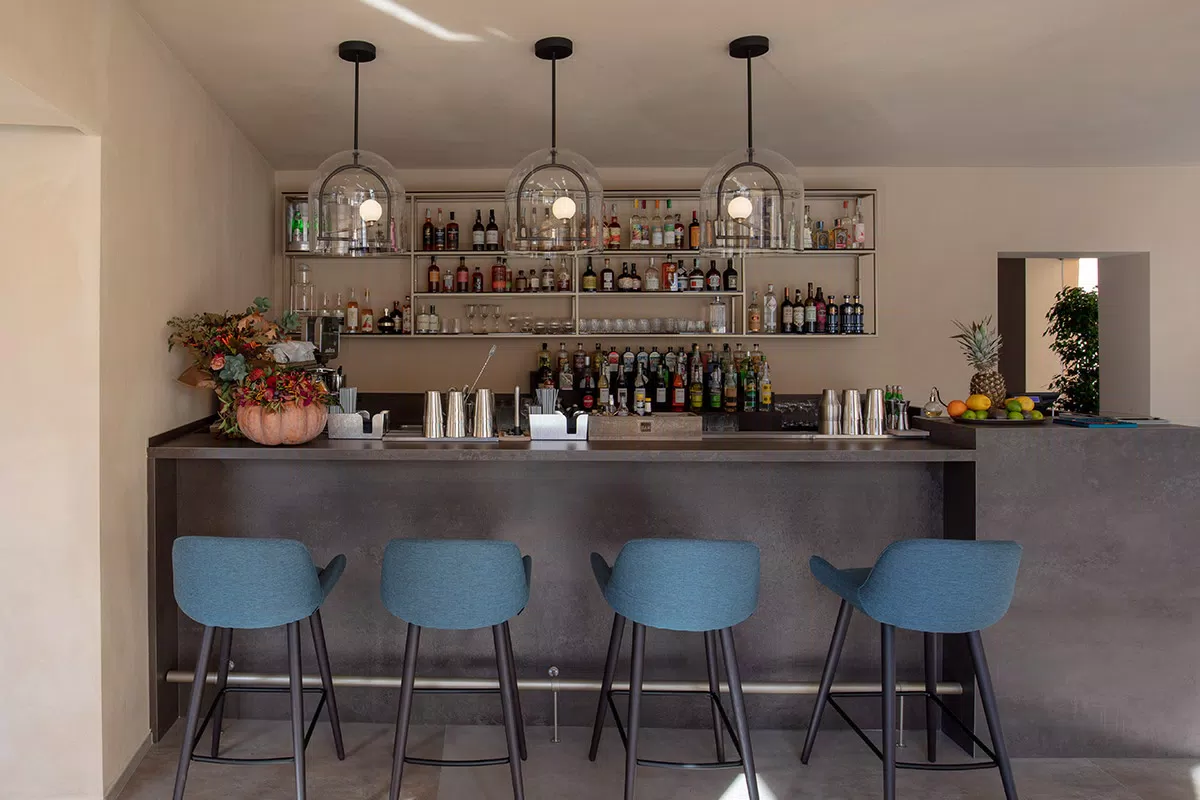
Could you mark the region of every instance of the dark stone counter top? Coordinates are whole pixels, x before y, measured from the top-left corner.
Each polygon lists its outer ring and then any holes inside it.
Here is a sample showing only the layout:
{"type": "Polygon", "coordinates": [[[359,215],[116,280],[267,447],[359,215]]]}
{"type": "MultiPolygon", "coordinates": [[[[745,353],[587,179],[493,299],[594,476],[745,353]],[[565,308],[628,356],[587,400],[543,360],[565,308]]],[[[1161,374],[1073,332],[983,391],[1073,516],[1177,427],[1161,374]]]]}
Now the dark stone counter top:
{"type": "Polygon", "coordinates": [[[544,462],[704,462],[775,463],[820,462],[857,463],[867,462],[926,463],[974,461],[973,449],[921,439],[816,440],[802,438],[765,438],[740,434],[706,438],[700,441],[534,442],[522,440],[496,443],[411,440],[331,440],[323,436],[305,445],[289,447],[265,447],[246,441],[219,440],[206,432],[192,432],[152,444],[147,450],[150,458],[291,461],[544,462]]]}

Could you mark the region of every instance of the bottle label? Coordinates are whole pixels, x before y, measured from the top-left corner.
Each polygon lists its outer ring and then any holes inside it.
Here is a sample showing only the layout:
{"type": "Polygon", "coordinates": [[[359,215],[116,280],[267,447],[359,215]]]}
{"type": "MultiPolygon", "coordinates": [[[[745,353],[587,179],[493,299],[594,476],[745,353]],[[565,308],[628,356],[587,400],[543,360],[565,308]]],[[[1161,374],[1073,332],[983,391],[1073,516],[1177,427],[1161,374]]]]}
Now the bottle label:
{"type": "Polygon", "coordinates": [[[498,244],[499,238],[499,234],[498,230],[487,230],[485,233],[485,243],[489,245],[494,245],[498,244]]]}
{"type": "Polygon", "coordinates": [[[730,291],[734,292],[738,291],[738,280],[736,274],[732,274],[726,277],[726,291],[730,291]]]}
{"type": "Polygon", "coordinates": [[[806,324],[811,322],[811,323],[815,324],[817,320],[817,311],[815,305],[805,307],[804,317],[806,324]]]}
{"type": "Polygon", "coordinates": [[[667,393],[665,384],[661,383],[656,387],[655,402],[663,406],[667,400],[667,393]]]}
{"type": "Polygon", "coordinates": [[[613,282],[613,273],[605,273],[603,280],[603,291],[613,291],[614,287],[613,282]]]}
{"type": "Polygon", "coordinates": [[[721,287],[721,277],[717,274],[709,274],[707,277],[707,287],[709,291],[720,291],[721,287]]]}
{"type": "Polygon", "coordinates": [[[609,388],[605,387],[599,390],[599,397],[601,405],[606,406],[609,404],[610,398],[610,392],[609,388]]]}
{"type": "Polygon", "coordinates": [[[594,399],[593,395],[589,391],[583,395],[582,404],[585,409],[592,409],[594,406],[594,399]]]}
{"type": "Polygon", "coordinates": [[[674,396],[673,401],[675,406],[682,407],[685,403],[686,396],[684,387],[676,387],[674,390],[674,396]]]}
{"type": "Polygon", "coordinates": [[[374,332],[374,319],[373,314],[369,312],[365,312],[362,316],[361,328],[364,333],[374,332]]]}
{"type": "Polygon", "coordinates": [[[855,223],[854,228],[854,241],[860,245],[865,244],[865,234],[866,236],[865,223],[855,223]]]}
{"type": "Polygon", "coordinates": [[[481,245],[485,244],[485,232],[481,230],[474,230],[472,234],[472,238],[473,244],[477,245],[481,245]]]}
{"type": "Polygon", "coordinates": [[[359,311],[357,307],[350,307],[346,309],[346,322],[347,328],[353,330],[359,328],[359,311]]]}
{"type": "Polygon", "coordinates": [[[793,324],[793,306],[789,304],[783,307],[781,323],[785,331],[790,330],[793,324]]]}

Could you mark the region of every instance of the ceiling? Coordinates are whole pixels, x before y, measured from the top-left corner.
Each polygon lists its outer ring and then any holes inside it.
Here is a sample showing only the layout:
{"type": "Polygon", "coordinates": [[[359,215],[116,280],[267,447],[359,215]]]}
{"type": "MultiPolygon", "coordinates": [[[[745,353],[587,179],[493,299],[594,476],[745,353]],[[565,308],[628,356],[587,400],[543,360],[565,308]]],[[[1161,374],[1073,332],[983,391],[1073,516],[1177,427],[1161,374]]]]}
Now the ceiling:
{"type": "Polygon", "coordinates": [[[378,44],[379,58],[362,69],[362,144],[403,168],[510,167],[530,152],[549,145],[549,66],[532,55],[532,41],[551,34],[573,37],[576,55],[559,66],[559,143],[603,166],[706,166],[745,141],[745,69],[726,54],[728,39],[755,32],[771,36],[772,52],[755,62],[755,141],[807,166],[1175,165],[1200,162],[1200,3],[1195,0],[859,0],[848,3],[780,0],[668,3],[627,0],[453,0],[155,0],[136,0],[150,25],[277,169],[308,169],[351,144],[352,67],[335,56],[342,39],[363,38],[378,44]]]}

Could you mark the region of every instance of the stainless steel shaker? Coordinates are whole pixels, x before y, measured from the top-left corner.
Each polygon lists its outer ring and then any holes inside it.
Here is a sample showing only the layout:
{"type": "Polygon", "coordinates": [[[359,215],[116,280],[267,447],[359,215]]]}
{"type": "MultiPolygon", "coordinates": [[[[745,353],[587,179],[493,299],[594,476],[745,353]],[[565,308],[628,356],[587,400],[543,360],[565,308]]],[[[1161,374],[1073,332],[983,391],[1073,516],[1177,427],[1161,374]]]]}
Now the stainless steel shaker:
{"type": "Polygon", "coordinates": [[[863,435],[863,421],[861,399],[857,389],[844,389],[843,394],[841,417],[841,434],[846,435],[863,435]]]}
{"type": "Polygon", "coordinates": [[[492,391],[488,389],[477,389],[474,398],[474,408],[472,418],[472,436],[479,438],[491,438],[495,436],[495,418],[494,397],[492,391]]]}
{"type": "Polygon", "coordinates": [[[447,407],[445,431],[446,438],[462,438],[467,437],[465,403],[464,394],[461,390],[453,389],[447,392],[447,407]]]}
{"type": "Polygon", "coordinates": [[[442,438],[444,434],[441,393],[435,390],[425,392],[425,398],[423,420],[423,437],[428,438],[442,438]]]}
{"type": "Polygon", "coordinates": [[[867,392],[864,434],[874,436],[882,436],[885,431],[884,389],[876,388],[869,388],[867,392]]]}
{"type": "Polygon", "coordinates": [[[823,389],[818,414],[818,433],[825,435],[835,435],[841,432],[841,405],[838,399],[836,389],[823,389]]]}

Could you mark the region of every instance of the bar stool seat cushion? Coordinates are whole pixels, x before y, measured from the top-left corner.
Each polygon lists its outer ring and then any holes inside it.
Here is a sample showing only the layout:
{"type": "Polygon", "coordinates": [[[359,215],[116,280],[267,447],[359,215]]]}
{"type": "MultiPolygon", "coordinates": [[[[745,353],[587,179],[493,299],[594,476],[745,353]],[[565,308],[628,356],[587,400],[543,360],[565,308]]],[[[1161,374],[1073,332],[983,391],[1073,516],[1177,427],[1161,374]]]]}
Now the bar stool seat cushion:
{"type": "Polygon", "coordinates": [[[678,539],[640,539],[627,542],[611,567],[601,555],[593,552],[591,559],[594,574],[606,600],[616,613],[635,622],[656,628],[681,631],[710,631],[733,627],[750,617],[758,606],[760,555],[757,545],[742,541],[678,539]]]}
{"type": "Polygon", "coordinates": [[[315,566],[307,547],[298,540],[189,536],[177,539],[173,546],[174,587],[178,605],[187,616],[203,625],[223,628],[254,629],[280,626],[306,618],[318,610],[340,578],[346,563],[344,555],[336,555],[323,570],[315,566]]]}
{"type": "Polygon", "coordinates": [[[384,605],[395,616],[416,626],[447,630],[462,630],[489,627],[503,623],[520,613],[529,602],[532,559],[522,555],[516,544],[507,541],[426,539],[393,539],[387,546],[383,562],[381,594],[384,605]]]}
{"type": "Polygon", "coordinates": [[[810,569],[818,581],[876,621],[905,629],[934,633],[968,633],[989,627],[1002,618],[1011,604],[1022,548],[1017,542],[931,539],[912,539],[895,542],[884,549],[873,568],[838,569],[818,555],[810,558],[810,569]]]}

